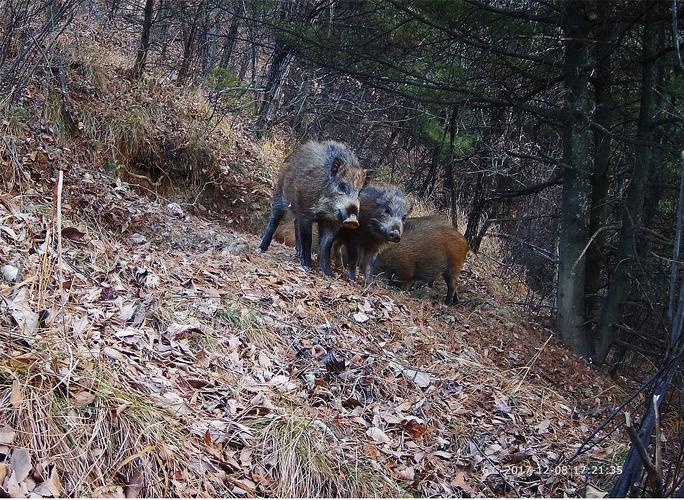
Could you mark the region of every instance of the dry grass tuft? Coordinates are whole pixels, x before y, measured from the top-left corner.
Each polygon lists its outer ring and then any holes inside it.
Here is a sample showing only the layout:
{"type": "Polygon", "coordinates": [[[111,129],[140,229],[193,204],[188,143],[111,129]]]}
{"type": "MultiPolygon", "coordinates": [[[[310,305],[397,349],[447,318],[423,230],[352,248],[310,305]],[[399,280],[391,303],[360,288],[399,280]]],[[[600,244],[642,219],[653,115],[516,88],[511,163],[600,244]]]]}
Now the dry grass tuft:
{"type": "MultiPolygon", "coordinates": [[[[9,362],[0,373],[0,422],[14,431],[16,436],[11,444],[14,449],[26,448],[33,459],[37,477],[39,471],[53,466],[59,475],[63,493],[75,496],[95,496],[106,491],[123,491],[134,481],[140,484],[141,495],[154,497],[167,496],[173,493],[171,479],[176,471],[185,469],[191,458],[192,447],[180,421],[169,413],[133,391],[121,389],[121,382],[114,367],[78,351],[77,344],[60,338],[44,337],[36,348],[23,355],[10,356],[9,362]]],[[[188,488],[201,487],[201,477],[191,474],[187,476],[188,488]]]]}
{"type": "Polygon", "coordinates": [[[323,422],[310,416],[304,417],[304,408],[291,413],[274,417],[257,424],[257,448],[261,450],[264,463],[273,466],[277,485],[273,492],[274,496],[296,498],[327,497],[371,497],[395,495],[399,496],[402,492],[393,481],[383,476],[381,471],[375,470],[360,457],[347,457],[340,446],[335,443],[337,439],[330,428],[323,422]]]}

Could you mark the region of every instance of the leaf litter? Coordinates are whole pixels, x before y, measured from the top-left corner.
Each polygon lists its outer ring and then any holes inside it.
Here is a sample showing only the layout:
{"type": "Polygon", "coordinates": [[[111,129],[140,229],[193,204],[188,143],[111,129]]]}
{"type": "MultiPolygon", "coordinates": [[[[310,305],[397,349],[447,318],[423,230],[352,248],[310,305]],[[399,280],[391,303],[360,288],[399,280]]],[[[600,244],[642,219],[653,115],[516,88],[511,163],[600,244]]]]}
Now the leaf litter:
{"type": "MultiPolygon", "coordinates": [[[[0,378],[0,438],[6,459],[1,491],[21,496],[97,495],[116,496],[400,495],[406,492],[420,496],[529,495],[579,495],[582,477],[550,473],[570,456],[600,415],[594,409],[609,409],[615,395],[604,390],[607,383],[554,342],[543,352],[517,347],[519,360],[538,356],[536,365],[522,370],[515,359],[493,355],[502,341],[510,341],[511,327],[500,328],[505,308],[486,309],[493,299],[473,291],[466,306],[450,308],[379,288],[369,291],[298,269],[292,250],[277,244],[264,256],[221,251],[227,247],[255,247],[256,236],[229,232],[213,222],[187,214],[180,221],[176,212],[138,197],[123,184],[108,192],[102,182],[102,205],[122,203],[118,196],[125,195],[126,209],[109,213],[141,212],[146,216],[128,229],[146,241],[115,232],[122,219],[70,232],[63,246],[63,277],[71,285],[61,290],[51,274],[44,304],[51,311],[43,327],[39,323],[35,285],[47,269],[29,234],[45,234],[52,222],[27,206],[18,218],[0,208],[0,215],[16,238],[4,238],[12,247],[13,264],[24,269],[23,282],[0,284],[3,309],[1,343],[11,377],[0,378]],[[582,398],[575,385],[595,388],[596,397],[582,398]],[[546,367],[555,366],[556,385],[550,384],[546,367]]],[[[63,217],[82,221],[78,211],[89,209],[88,200],[76,194],[77,172],[66,173],[66,193],[73,211],[63,217]]],[[[515,325],[512,331],[541,347],[544,327],[515,325]]],[[[609,438],[594,450],[592,461],[614,455],[618,446],[609,438]]],[[[461,287],[478,291],[477,279],[466,271],[461,287]]]]}
{"type": "MultiPolygon", "coordinates": [[[[63,152],[36,177],[43,178],[15,197],[0,193],[0,452],[0,496],[188,497],[193,496],[570,496],[582,494],[584,476],[556,471],[622,395],[611,383],[566,350],[544,326],[525,319],[518,308],[509,305],[487,262],[470,256],[459,282],[464,302],[451,308],[438,303],[439,289],[421,301],[378,284],[369,290],[300,269],[292,249],[274,243],[266,255],[252,255],[259,238],[227,228],[254,229],[260,213],[254,208],[268,198],[269,168],[284,158],[285,148],[254,142],[235,119],[233,127],[219,126],[212,140],[231,146],[216,152],[220,167],[218,204],[230,211],[223,223],[206,218],[207,208],[141,197],[128,183],[108,176],[61,144],[55,125],[40,118],[41,139],[63,152]],[[50,170],[63,165],[62,253],[58,254],[50,170]]],[[[116,114],[135,103],[138,97],[118,75],[114,61],[100,58],[117,102],[88,101],[116,114]]],[[[574,464],[619,462],[625,439],[613,433],[574,464]]],[[[201,107],[192,95],[172,88],[150,96],[162,108],[195,110],[201,107]]],[[[83,58],[91,44],[98,51],[97,34],[81,28],[83,58]]],[[[22,155],[32,155],[34,139],[18,142],[22,155]]],[[[606,480],[586,490],[597,496],[606,480]]]]}

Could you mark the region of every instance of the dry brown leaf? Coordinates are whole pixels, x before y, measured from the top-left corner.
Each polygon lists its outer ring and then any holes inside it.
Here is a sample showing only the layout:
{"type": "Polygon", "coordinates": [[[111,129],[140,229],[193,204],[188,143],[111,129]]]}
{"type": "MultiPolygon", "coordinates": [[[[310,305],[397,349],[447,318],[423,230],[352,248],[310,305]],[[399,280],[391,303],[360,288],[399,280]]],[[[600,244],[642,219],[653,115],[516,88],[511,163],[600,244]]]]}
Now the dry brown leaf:
{"type": "Polygon", "coordinates": [[[64,227],[62,230],[62,237],[74,241],[83,241],[83,237],[87,234],[82,232],[78,229],[74,227],[64,227]]]}
{"type": "Polygon", "coordinates": [[[353,314],[354,320],[358,323],[364,323],[368,321],[370,319],[369,316],[362,312],[358,312],[353,314]]]}
{"type": "Polygon", "coordinates": [[[9,476],[6,481],[4,486],[8,493],[10,497],[15,498],[23,498],[28,496],[28,488],[25,482],[22,481],[20,482],[17,481],[15,472],[13,471],[9,476]]]}
{"type": "Polygon", "coordinates": [[[415,470],[413,466],[409,467],[406,467],[401,470],[394,469],[393,474],[397,479],[408,481],[414,481],[415,477],[415,470]]]}
{"type": "Polygon", "coordinates": [[[53,465],[50,475],[47,480],[37,485],[35,489],[32,492],[44,497],[53,497],[57,498],[62,497],[62,487],[56,466],[53,465]]]}
{"type": "Polygon", "coordinates": [[[407,432],[414,438],[418,438],[422,436],[427,430],[425,423],[422,419],[414,416],[408,416],[403,419],[400,424],[401,428],[407,432]]]}
{"type": "Polygon", "coordinates": [[[404,369],[403,372],[404,376],[418,385],[418,387],[425,389],[430,385],[431,381],[431,377],[429,373],[423,372],[417,370],[409,369],[404,369]]]}
{"type": "Polygon", "coordinates": [[[84,407],[89,405],[93,403],[96,399],[96,395],[88,391],[80,391],[72,395],[75,402],[75,407],[84,407]]]}
{"type": "Polygon", "coordinates": [[[103,354],[106,356],[115,360],[119,360],[120,361],[125,359],[124,355],[119,351],[109,346],[105,346],[103,350],[103,354]]]}
{"type": "Polygon", "coordinates": [[[434,456],[448,460],[452,459],[453,455],[454,454],[444,451],[436,451],[431,454],[434,456]]]}
{"type": "Polygon", "coordinates": [[[27,297],[27,288],[21,287],[10,299],[4,299],[9,313],[16,323],[21,333],[24,335],[30,336],[35,334],[39,325],[39,315],[32,310],[30,303],[27,297]]]}
{"type": "Polygon", "coordinates": [[[1,462],[0,463],[0,486],[1,488],[8,474],[9,470],[9,466],[7,463],[1,462]]]}
{"type": "Polygon", "coordinates": [[[586,494],[586,498],[604,498],[608,496],[608,493],[592,486],[593,485],[587,485],[586,494]]]}
{"type": "Polygon", "coordinates": [[[181,415],[189,415],[193,413],[192,409],[188,405],[182,397],[173,391],[169,391],[164,393],[162,397],[168,405],[168,409],[172,414],[181,415]]]}
{"type": "Polygon", "coordinates": [[[73,333],[75,336],[79,336],[83,334],[88,328],[90,324],[88,320],[87,316],[84,316],[74,321],[72,325],[73,333]]]}
{"type": "Polygon", "coordinates": [[[450,483],[453,486],[459,488],[471,496],[475,496],[478,492],[468,484],[465,478],[465,473],[460,470],[450,483]]]}
{"type": "Polygon", "coordinates": [[[98,498],[125,498],[123,487],[119,486],[111,485],[107,485],[98,487],[93,491],[92,496],[98,498]]]}
{"type": "Polygon", "coordinates": [[[549,419],[544,419],[536,425],[534,426],[537,431],[541,434],[547,433],[551,422],[549,419]]]}

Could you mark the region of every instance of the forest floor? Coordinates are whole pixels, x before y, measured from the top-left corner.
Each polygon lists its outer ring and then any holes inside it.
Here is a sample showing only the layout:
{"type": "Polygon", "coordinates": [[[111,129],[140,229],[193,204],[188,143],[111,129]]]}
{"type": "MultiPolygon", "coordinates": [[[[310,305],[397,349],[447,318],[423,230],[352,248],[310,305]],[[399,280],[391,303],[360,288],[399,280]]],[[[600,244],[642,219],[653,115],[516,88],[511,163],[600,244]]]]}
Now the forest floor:
{"type": "Polygon", "coordinates": [[[377,283],[369,289],[300,269],[292,249],[276,243],[263,255],[255,254],[258,224],[268,198],[270,177],[285,154],[284,141],[254,139],[233,119],[196,135],[207,105],[199,91],[185,91],[157,79],[134,85],[124,71],[131,64],[122,49],[97,47],[98,32],[80,27],[80,45],[67,35],[62,51],[69,62],[66,82],[39,80],[22,95],[21,107],[4,113],[2,156],[5,192],[0,195],[0,352],[0,495],[23,496],[565,496],[600,495],[614,478],[627,450],[622,430],[597,436],[604,439],[573,461],[567,461],[624,397],[623,391],[561,345],[551,330],[529,318],[512,299],[512,292],[494,277],[494,264],[471,254],[459,281],[460,305],[441,305],[442,288],[411,296],[377,283]],[[154,156],[164,166],[179,157],[200,171],[185,172],[187,185],[197,188],[192,202],[174,190],[159,193],[152,171],[121,172],[118,164],[134,165],[154,156]],[[120,178],[142,181],[137,189],[120,178]]]}

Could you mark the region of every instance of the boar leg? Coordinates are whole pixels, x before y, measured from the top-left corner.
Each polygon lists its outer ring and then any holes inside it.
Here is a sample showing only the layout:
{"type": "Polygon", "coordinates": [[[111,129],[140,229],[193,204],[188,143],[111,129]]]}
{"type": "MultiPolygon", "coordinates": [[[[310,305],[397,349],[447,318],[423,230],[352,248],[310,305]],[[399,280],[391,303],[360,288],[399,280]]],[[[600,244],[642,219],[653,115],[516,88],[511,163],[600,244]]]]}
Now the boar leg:
{"type": "Polygon", "coordinates": [[[297,240],[299,241],[300,255],[300,262],[303,267],[308,270],[311,270],[312,266],[311,252],[312,240],[312,221],[304,217],[297,217],[296,221],[297,227],[297,240]]]}
{"type": "Polygon", "coordinates": [[[364,277],[366,286],[370,285],[372,281],[372,277],[373,271],[377,257],[377,253],[371,253],[365,252],[362,260],[362,264],[364,271],[364,277]]]}
{"type": "Polygon", "coordinates": [[[347,246],[347,274],[350,281],[356,282],[356,271],[359,258],[359,252],[357,246],[351,244],[347,246]]]}
{"type": "Polygon", "coordinates": [[[295,238],[295,244],[296,254],[300,259],[301,257],[302,252],[301,245],[301,241],[299,237],[298,226],[295,220],[294,224],[295,238]]]}
{"type": "Polygon", "coordinates": [[[334,229],[327,224],[323,223],[319,223],[319,245],[318,256],[319,264],[323,272],[327,276],[331,276],[332,274],[330,263],[330,255],[331,249],[336,233],[334,229]]]}
{"type": "Polygon", "coordinates": [[[342,248],[343,244],[337,239],[335,239],[331,248],[331,252],[332,256],[331,258],[334,262],[336,267],[344,267],[344,263],[342,259],[342,248]]]}
{"type": "Polygon", "coordinates": [[[266,252],[269,247],[275,232],[285,212],[285,207],[283,206],[281,194],[273,197],[271,214],[259,247],[262,252],[266,252]]]}
{"type": "Polygon", "coordinates": [[[447,287],[447,294],[445,300],[446,305],[458,304],[458,296],[456,288],[456,279],[452,271],[448,271],[444,273],[444,279],[446,283],[447,287]]]}

